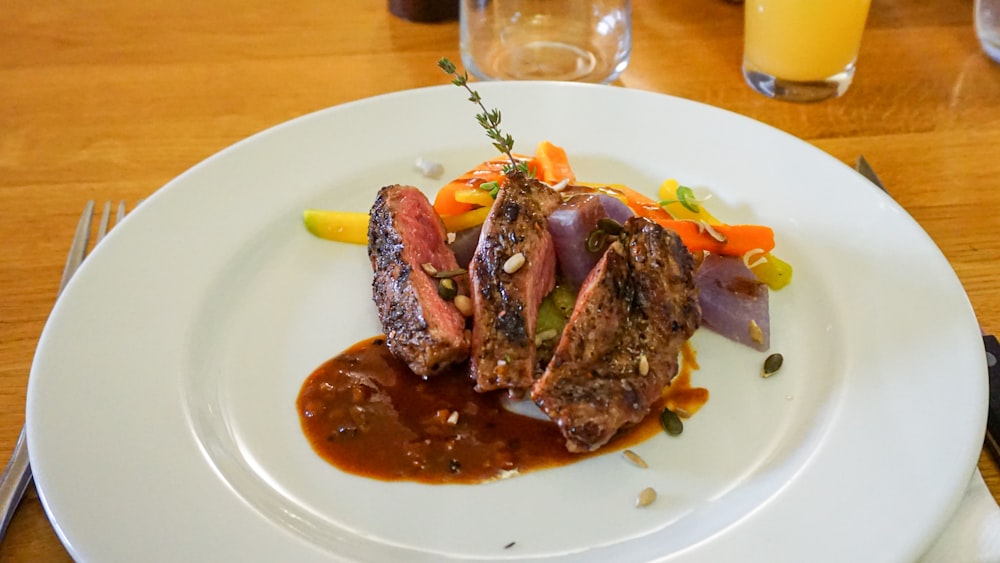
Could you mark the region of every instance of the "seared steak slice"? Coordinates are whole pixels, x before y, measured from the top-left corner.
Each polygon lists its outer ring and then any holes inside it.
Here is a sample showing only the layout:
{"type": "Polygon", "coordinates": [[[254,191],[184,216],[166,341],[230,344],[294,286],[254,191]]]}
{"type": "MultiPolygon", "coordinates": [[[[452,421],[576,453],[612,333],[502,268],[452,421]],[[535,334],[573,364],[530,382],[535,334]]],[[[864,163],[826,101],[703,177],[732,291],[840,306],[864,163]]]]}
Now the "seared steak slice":
{"type": "MultiPolygon", "coordinates": [[[[417,374],[424,376],[437,374],[449,365],[466,360],[470,349],[466,320],[451,301],[444,300],[438,293],[439,280],[432,278],[422,266],[429,263],[439,272],[458,269],[454,253],[446,246],[446,232],[426,196],[415,187],[394,185],[381,188],[370,213],[368,254],[374,271],[373,296],[389,349],[417,374]]],[[[468,295],[468,284],[464,275],[454,278],[460,294],[468,295]]]]}
{"type": "Polygon", "coordinates": [[[471,373],[479,392],[503,388],[525,391],[534,383],[535,361],[535,331],[538,307],[542,299],[554,286],[556,261],[552,239],[547,229],[547,217],[560,203],[561,197],[545,184],[519,173],[512,173],[504,179],[492,208],[483,226],[478,245],[469,268],[474,314],[471,361],[471,373]]]}
{"type": "Polygon", "coordinates": [[[532,399],[559,427],[566,439],[567,449],[574,452],[592,451],[607,443],[618,431],[641,421],[678,370],[678,354],[681,346],[700,325],[700,311],[694,279],[694,261],[676,234],[647,219],[635,217],[626,221],[621,237],[608,248],[582,286],[575,307],[553,357],[544,374],[533,386],[532,399]]]}

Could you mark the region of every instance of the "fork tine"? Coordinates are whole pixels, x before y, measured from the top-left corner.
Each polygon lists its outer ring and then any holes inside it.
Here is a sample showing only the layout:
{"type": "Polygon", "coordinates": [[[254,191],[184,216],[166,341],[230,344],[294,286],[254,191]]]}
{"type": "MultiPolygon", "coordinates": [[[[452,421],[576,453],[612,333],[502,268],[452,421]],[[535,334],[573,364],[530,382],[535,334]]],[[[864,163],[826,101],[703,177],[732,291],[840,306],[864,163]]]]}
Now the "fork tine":
{"type": "Polygon", "coordinates": [[[121,200],[118,205],[115,221],[116,226],[124,219],[126,212],[126,204],[124,200],[121,200]]]}
{"type": "Polygon", "coordinates": [[[110,217],[111,205],[111,201],[106,201],[103,208],[98,230],[97,236],[95,240],[95,246],[100,243],[107,234],[110,217]]]}
{"type": "Polygon", "coordinates": [[[68,257],[65,265],[60,287],[64,287],[72,274],[78,267],[85,257],[88,243],[95,202],[91,200],[87,202],[80,217],[68,257]]]}

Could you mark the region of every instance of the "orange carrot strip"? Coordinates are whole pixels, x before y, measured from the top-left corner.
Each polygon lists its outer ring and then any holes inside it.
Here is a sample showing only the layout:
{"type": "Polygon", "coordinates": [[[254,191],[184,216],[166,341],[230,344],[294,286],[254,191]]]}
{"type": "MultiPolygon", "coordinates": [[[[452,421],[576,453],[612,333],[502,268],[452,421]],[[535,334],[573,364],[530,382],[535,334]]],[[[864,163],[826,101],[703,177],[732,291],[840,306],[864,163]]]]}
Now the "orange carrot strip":
{"type": "Polygon", "coordinates": [[[568,158],[564,149],[547,141],[541,141],[536,148],[535,159],[537,166],[536,177],[541,180],[551,185],[566,179],[571,183],[575,182],[575,176],[569,163],[568,158]]]}
{"type": "Polygon", "coordinates": [[[757,249],[769,252],[775,247],[773,230],[769,227],[757,225],[740,225],[718,224],[709,227],[720,234],[724,241],[717,240],[708,230],[705,226],[695,222],[683,220],[679,221],[672,220],[668,221],[655,220],[666,228],[673,230],[681,237],[682,241],[690,252],[707,251],[723,255],[742,257],[745,253],[757,249]]]}
{"type": "Polygon", "coordinates": [[[474,204],[458,202],[455,198],[455,193],[469,187],[453,181],[440,189],[437,194],[433,206],[436,212],[442,216],[449,215],[458,215],[474,208],[474,204]]]}
{"type": "MultiPolygon", "coordinates": [[[[434,208],[437,213],[442,216],[458,215],[476,208],[474,204],[460,202],[455,199],[455,193],[473,188],[478,188],[482,183],[497,181],[504,177],[503,168],[511,162],[506,155],[501,155],[480,164],[442,186],[435,197],[434,208]]],[[[528,157],[515,155],[516,158],[528,160],[528,157]]]]}
{"type": "Polygon", "coordinates": [[[627,205],[639,216],[646,217],[678,233],[686,247],[693,252],[705,250],[719,254],[734,256],[741,256],[749,251],[757,249],[768,252],[775,247],[773,231],[770,227],[755,225],[742,225],[712,224],[711,228],[724,237],[727,242],[721,242],[714,237],[704,225],[690,221],[676,220],[654,200],[624,185],[617,184],[610,188],[618,191],[625,195],[627,205]]]}

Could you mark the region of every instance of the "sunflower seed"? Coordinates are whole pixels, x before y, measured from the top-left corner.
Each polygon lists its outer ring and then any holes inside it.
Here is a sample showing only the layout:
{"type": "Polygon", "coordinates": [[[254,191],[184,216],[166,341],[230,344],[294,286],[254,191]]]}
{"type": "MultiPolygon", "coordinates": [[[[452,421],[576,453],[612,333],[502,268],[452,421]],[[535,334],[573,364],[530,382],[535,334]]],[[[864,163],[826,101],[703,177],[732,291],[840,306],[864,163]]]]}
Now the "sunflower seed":
{"type": "Polygon", "coordinates": [[[728,240],[726,236],[717,230],[710,224],[704,221],[701,221],[705,231],[714,239],[718,242],[725,244],[728,240]]]}
{"type": "Polygon", "coordinates": [[[453,302],[456,307],[460,313],[464,316],[468,317],[472,315],[473,311],[471,300],[468,296],[462,295],[456,295],[453,302]]]}
{"type": "Polygon", "coordinates": [[[508,274],[513,274],[526,264],[526,259],[523,253],[519,252],[507,259],[503,265],[503,270],[508,274]]]}
{"type": "Polygon", "coordinates": [[[621,241],[617,240],[611,244],[611,249],[619,255],[625,258],[626,254],[625,249],[621,241]]]}
{"type": "Polygon", "coordinates": [[[635,507],[646,507],[653,503],[657,497],[656,491],[652,487],[647,487],[639,493],[635,501],[635,507]]]}
{"type": "Polygon", "coordinates": [[[764,342],[764,335],[763,331],[759,325],[757,324],[755,320],[751,319],[749,322],[749,334],[752,340],[756,343],[760,344],[764,342]]]}
{"type": "Polygon", "coordinates": [[[558,331],[554,329],[547,329],[537,334],[535,338],[536,346],[539,346],[546,341],[554,339],[558,336],[558,331]]]}
{"type": "Polygon", "coordinates": [[[623,456],[635,465],[642,468],[648,468],[647,462],[637,454],[631,450],[626,449],[623,453],[623,456]]]}

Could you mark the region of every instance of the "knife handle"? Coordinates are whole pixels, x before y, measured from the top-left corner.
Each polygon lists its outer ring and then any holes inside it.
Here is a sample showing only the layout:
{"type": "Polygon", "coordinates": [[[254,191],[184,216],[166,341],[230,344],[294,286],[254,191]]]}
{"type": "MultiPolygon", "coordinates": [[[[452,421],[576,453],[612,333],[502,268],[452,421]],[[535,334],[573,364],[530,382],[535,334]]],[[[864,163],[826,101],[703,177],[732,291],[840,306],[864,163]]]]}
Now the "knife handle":
{"type": "Polygon", "coordinates": [[[984,344],[987,357],[989,384],[989,401],[987,425],[985,442],[996,463],[1000,464],[1000,344],[994,335],[983,335],[984,344]]]}

